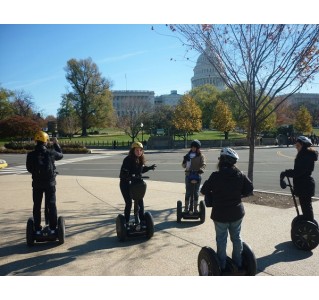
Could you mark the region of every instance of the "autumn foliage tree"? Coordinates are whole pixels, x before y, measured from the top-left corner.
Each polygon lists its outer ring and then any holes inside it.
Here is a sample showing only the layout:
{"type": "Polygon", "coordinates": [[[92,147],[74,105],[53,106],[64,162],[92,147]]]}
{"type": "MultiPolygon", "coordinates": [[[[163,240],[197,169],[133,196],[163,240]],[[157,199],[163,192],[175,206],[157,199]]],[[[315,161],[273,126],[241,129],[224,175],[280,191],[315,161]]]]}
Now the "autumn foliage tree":
{"type": "Polygon", "coordinates": [[[237,100],[246,112],[248,119],[249,152],[248,177],[253,181],[253,174],[255,141],[258,125],[274,111],[289,97],[301,89],[305,83],[311,81],[319,71],[319,24],[293,24],[289,25],[279,24],[261,24],[195,25],[169,25],[169,28],[181,41],[188,48],[205,54],[207,58],[224,82],[227,87],[235,93],[237,100]],[[269,106],[281,93],[286,95],[266,113],[265,112],[269,106]],[[240,87],[240,92],[234,88],[240,87]]]}
{"type": "Polygon", "coordinates": [[[225,141],[226,139],[227,141],[229,132],[233,130],[236,126],[236,122],[233,120],[232,113],[228,106],[224,101],[218,100],[212,119],[212,124],[214,128],[220,131],[223,131],[225,135],[225,141]]]}
{"type": "Polygon", "coordinates": [[[0,121],[0,137],[2,138],[6,138],[23,139],[32,138],[37,131],[41,129],[38,123],[29,118],[21,116],[15,115],[0,121]]]}
{"type": "Polygon", "coordinates": [[[191,133],[200,131],[202,128],[202,112],[200,108],[195,101],[191,96],[186,94],[181,99],[179,103],[176,107],[174,113],[173,124],[176,130],[182,133],[186,144],[187,142],[187,136],[191,133]]]}
{"type": "Polygon", "coordinates": [[[312,119],[311,115],[305,106],[301,106],[298,111],[296,115],[296,117],[294,125],[295,130],[298,132],[306,134],[311,134],[313,129],[312,124],[312,119]]]}

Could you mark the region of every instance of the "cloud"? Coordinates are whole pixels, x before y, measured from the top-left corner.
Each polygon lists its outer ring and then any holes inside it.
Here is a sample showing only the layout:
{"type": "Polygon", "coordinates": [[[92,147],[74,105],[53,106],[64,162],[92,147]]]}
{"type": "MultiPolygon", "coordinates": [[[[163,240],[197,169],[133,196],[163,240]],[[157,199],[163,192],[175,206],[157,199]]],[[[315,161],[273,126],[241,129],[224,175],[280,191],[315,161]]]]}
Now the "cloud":
{"type": "Polygon", "coordinates": [[[136,56],[142,55],[148,52],[146,51],[139,51],[137,52],[129,53],[118,56],[109,57],[104,59],[99,60],[98,63],[106,63],[115,62],[128,59],[129,58],[136,56]]]}

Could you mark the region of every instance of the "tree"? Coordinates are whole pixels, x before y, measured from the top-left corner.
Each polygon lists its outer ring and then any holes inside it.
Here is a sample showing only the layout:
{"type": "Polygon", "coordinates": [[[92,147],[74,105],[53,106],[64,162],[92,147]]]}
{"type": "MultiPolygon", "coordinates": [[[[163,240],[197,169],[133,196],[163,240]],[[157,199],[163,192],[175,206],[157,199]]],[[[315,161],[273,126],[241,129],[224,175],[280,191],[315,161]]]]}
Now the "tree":
{"type": "Polygon", "coordinates": [[[72,104],[71,98],[72,97],[67,94],[63,94],[65,95],[62,95],[62,100],[57,115],[57,121],[58,131],[63,134],[67,135],[70,138],[75,134],[81,130],[81,125],[79,117],[78,117],[72,104]]]}
{"type": "Polygon", "coordinates": [[[148,122],[144,122],[145,127],[153,130],[153,132],[157,129],[164,129],[165,134],[169,136],[171,136],[174,132],[173,120],[174,116],[174,107],[170,105],[160,104],[162,105],[157,106],[155,111],[152,112],[148,122]]]}
{"type": "Polygon", "coordinates": [[[142,130],[141,123],[145,124],[144,123],[147,117],[143,117],[148,114],[151,109],[151,105],[149,101],[142,99],[138,100],[134,99],[127,99],[125,103],[122,104],[122,108],[124,112],[124,114],[118,117],[117,127],[123,129],[126,134],[130,136],[133,143],[138,134],[142,130]]]}
{"type": "Polygon", "coordinates": [[[33,137],[35,133],[41,129],[38,123],[31,119],[27,117],[18,116],[17,114],[6,119],[0,121],[0,137],[5,138],[12,138],[23,139],[33,137]]]}
{"type": "Polygon", "coordinates": [[[194,88],[189,92],[190,97],[192,97],[200,108],[202,112],[202,124],[203,128],[210,128],[212,115],[214,111],[217,101],[218,98],[220,94],[216,87],[210,84],[205,84],[205,85],[194,88]]]}
{"type": "Polygon", "coordinates": [[[11,104],[13,108],[14,114],[19,116],[24,117],[32,118],[36,114],[35,110],[34,103],[32,100],[32,96],[28,93],[23,90],[17,90],[19,91],[15,91],[13,96],[13,100],[11,104]]]}
{"type": "Polygon", "coordinates": [[[175,128],[182,133],[185,140],[185,148],[187,145],[187,135],[191,133],[200,131],[202,128],[202,113],[199,106],[195,102],[191,96],[186,94],[181,98],[179,103],[176,107],[174,113],[173,124],[175,128]]]}
{"type": "Polygon", "coordinates": [[[13,115],[13,108],[10,102],[10,96],[11,98],[14,94],[14,92],[3,88],[0,88],[0,120],[2,120],[9,117],[13,115]]]}
{"type": "Polygon", "coordinates": [[[103,77],[99,71],[98,66],[93,62],[91,58],[77,60],[75,59],[69,59],[65,68],[67,81],[70,83],[73,92],[68,93],[67,97],[69,98],[81,122],[82,134],[83,136],[87,136],[87,129],[93,126],[100,127],[108,126],[112,122],[113,118],[112,94],[109,90],[111,83],[103,77]]]}
{"type": "Polygon", "coordinates": [[[301,106],[296,115],[296,119],[294,125],[295,130],[298,132],[302,133],[306,133],[311,134],[313,129],[312,126],[312,119],[311,115],[305,106],[301,106]]]}
{"type": "Polygon", "coordinates": [[[223,131],[225,135],[225,140],[227,140],[229,131],[231,131],[235,128],[236,124],[237,123],[233,120],[232,113],[227,104],[219,100],[217,103],[212,119],[213,125],[214,128],[220,131],[223,131]]]}
{"type": "Polygon", "coordinates": [[[314,79],[314,75],[318,74],[319,68],[319,25],[244,24],[216,25],[204,24],[206,25],[170,25],[169,27],[181,40],[188,47],[204,54],[222,79],[227,87],[235,93],[237,100],[244,109],[248,117],[249,152],[248,177],[253,181],[253,175],[255,140],[258,125],[290,96],[300,90],[305,83],[314,79]],[[287,92],[285,97],[275,105],[268,113],[264,113],[266,109],[280,93],[287,92]],[[236,90],[236,86],[240,87],[241,93],[236,90]]]}

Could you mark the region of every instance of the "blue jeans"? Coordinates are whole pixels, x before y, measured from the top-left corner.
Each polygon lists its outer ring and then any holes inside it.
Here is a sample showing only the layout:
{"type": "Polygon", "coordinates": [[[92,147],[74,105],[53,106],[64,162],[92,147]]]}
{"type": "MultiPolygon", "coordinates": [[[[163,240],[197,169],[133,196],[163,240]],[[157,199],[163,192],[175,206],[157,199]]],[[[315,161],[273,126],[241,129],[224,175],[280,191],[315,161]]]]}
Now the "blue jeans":
{"type": "Polygon", "coordinates": [[[234,222],[224,223],[214,221],[215,229],[216,233],[217,253],[221,268],[221,269],[225,269],[226,263],[227,254],[226,253],[227,243],[228,231],[229,231],[231,242],[232,240],[233,248],[232,255],[232,259],[238,267],[242,267],[242,254],[243,246],[240,234],[241,230],[241,225],[243,218],[234,222]]]}

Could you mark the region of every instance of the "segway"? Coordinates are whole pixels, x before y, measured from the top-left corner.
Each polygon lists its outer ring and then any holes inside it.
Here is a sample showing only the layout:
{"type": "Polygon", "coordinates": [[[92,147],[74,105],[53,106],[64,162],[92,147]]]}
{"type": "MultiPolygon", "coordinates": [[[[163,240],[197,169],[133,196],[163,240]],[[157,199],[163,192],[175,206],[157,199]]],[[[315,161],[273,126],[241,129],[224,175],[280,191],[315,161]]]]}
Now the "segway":
{"type": "Polygon", "coordinates": [[[316,220],[312,221],[306,220],[302,214],[300,214],[294,192],[293,187],[290,181],[289,177],[287,177],[288,185],[282,177],[280,181],[281,188],[285,189],[287,185],[289,186],[293,199],[297,214],[297,216],[292,220],[291,227],[291,239],[294,245],[299,249],[303,250],[308,251],[312,250],[318,246],[319,242],[319,229],[318,224],[316,220]]]}
{"type": "Polygon", "coordinates": [[[200,276],[255,276],[257,272],[257,263],[256,258],[252,250],[249,245],[244,242],[243,241],[242,262],[242,269],[240,270],[238,269],[233,260],[228,256],[226,260],[226,265],[225,272],[221,270],[217,254],[212,248],[206,246],[201,249],[198,256],[198,271],[200,276]]]}
{"type": "Polygon", "coordinates": [[[195,206],[195,187],[199,180],[199,175],[195,172],[190,172],[189,177],[190,182],[191,186],[191,192],[189,210],[183,211],[182,206],[182,201],[180,200],[177,201],[177,223],[180,223],[182,219],[191,219],[196,220],[200,219],[200,223],[204,223],[205,221],[205,206],[204,201],[201,200],[199,203],[199,211],[195,206]]]}
{"type": "Polygon", "coordinates": [[[116,219],[116,226],[117,236],[119,241],[123,242],[127,240],[127,238],[135,237],[139,237],[143,236],[149,239],[153,236],[154,232],[154,222],[152,216],[150,212],[145,212],[144,214],[145,224],[141,224],[139,219],[138,208],[138,200],[143,199],[146,191],[147,185],[143,179],[150,178],[145,176],[133,177],[130,184],[130,194],[134,202],[134,221],[127,224],[124,215],[119,214],[116,219]]]}
{"type": "Polygon", "coordinates": [[[39,234],[36,233],[34,226],[34,221],[33,217],[30,217],[27,222],[26,233],[26,237],[27,245],[29,246],[33,246],[35,242],[43,242],[54,241],[58,240],[59,244],[63,244],[65,240],[65,222],[63,217],[61,216],[58,217],[57,226],[55,230],[54,234],[51,234],[51,231],[49,227],[48,214],[48,209],[46,204],[45,206],[45,220],[46,226],[41,229],[39,234]]]}

